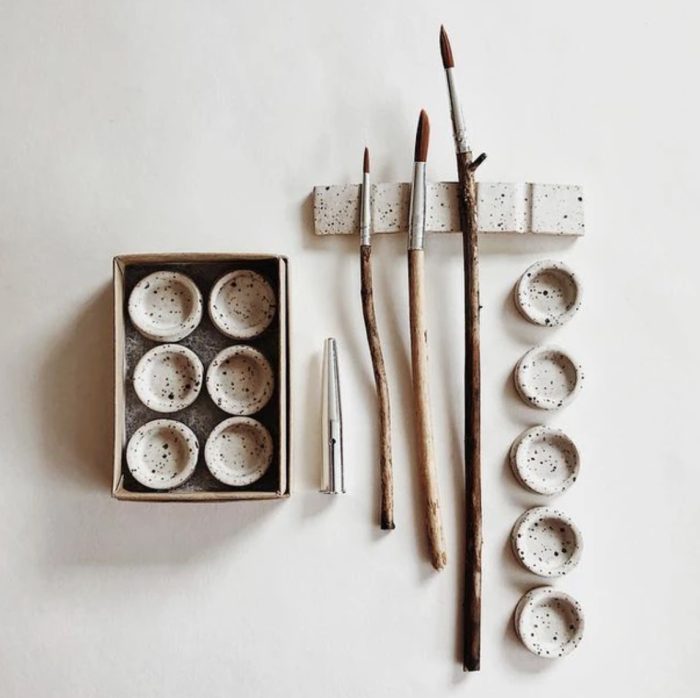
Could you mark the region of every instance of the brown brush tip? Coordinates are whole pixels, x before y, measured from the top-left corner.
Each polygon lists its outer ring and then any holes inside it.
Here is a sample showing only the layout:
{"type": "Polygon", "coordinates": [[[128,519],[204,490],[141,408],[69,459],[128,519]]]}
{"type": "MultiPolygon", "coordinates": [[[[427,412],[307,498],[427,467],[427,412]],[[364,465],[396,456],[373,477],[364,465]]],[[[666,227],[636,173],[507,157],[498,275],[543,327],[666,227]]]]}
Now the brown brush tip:
{"type": "Polygon", "coordinates": [[[444,68],[446,69],[454,67],[454,60],[448,35],[443,26],[441,26],[440,33],[440,49],[444,68]]]}
{"type": "Polygon", "coordinates": [[[414,158],[416,162],[426,162],[428,150],[430,133],[430,125],[427,113],[423,110],[421,110],[417,128],[415,146],[415,156],[414,158]]]}
{"type": "Polygon", "coordinates": [[[363,165],[363,172],[365,173],[369,173],[370,171],[370,162],[369,151],[367,147],[366,146],[364,150],[363,165]]]}

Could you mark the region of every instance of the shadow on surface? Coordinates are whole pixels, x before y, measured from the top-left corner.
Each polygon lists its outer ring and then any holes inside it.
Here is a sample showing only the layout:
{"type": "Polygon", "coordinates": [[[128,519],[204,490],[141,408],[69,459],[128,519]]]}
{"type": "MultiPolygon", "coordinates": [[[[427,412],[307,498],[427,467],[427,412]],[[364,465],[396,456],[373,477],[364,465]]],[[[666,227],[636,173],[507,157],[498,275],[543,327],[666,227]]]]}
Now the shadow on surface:
{"type": "Polygon", "coordinates": [[[113,418],[112,375],[113,363],[111,286],[105,285],[81,308],[77,316],[65,328],[62,334],[48,343],[50,350],[40,368],[39,385],[41,412],[41,435],[46,465],[62,477],[68,477],[91,489],[96,487],[107,490],[111,485],[112,461],[112,422],[113,418]]]}
{"type": "Polygon", "coordinates": [[[89,299],[59,336],[49,340],[50,350],[40,368],[39,387],[42,408],[40,430],[45,462],[55,485],[42,513],[47,529],[47,557],[50,564],[155,565],[174,564],[205,555],[210,546],[231,542],[233,537],[285,503],[281,502],[177,503],[122,502],[111,498],[113,447],[113,350],[111,286],[106,285],[89,299]]]}

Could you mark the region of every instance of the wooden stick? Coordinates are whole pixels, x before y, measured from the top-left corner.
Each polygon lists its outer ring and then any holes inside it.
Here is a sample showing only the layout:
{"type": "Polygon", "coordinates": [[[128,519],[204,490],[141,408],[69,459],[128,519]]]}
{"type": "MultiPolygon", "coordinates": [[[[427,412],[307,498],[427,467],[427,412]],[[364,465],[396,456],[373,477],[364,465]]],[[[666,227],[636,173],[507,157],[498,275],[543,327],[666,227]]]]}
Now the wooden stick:
{"type": "Polygon", "coordinates": [[[478,671],[480,667],[482,544],[481,459],[480,362],[478,248],[477,205],[474,172],[486,157],[483,153],[473,160],[454,80],[454,59],[450,42],[445,29],[440,27],[440,50],[447,80],[458,171],[458,193],[460,224],[463,236],[465,330],[465,497],[466,501],[463,642],[463,667],[465,671],[478,671]]]}
{"type": "Polygon", "coordinates": [[[429,404],[427,339],[425,323],[424,272],[424,253],[422,249],[409,249],[408,254],[410,331],[415,421],[416,427],[416,444],[421,490],[424,496],[428,540],[431,562],[436,571],[446,566],[447,558],[443,531],[433,448],[432,431],[429,404]]]}
{"type": "Polygon", "coordinates": [[[474,171],[483,159],[472,161],[471,151],[457,154],[459,185],[460,218],[463,234],[465,326],[465,493],[466,499],[465,536],[466,540],[464,594],[464,647],[463,666],[466,671],[478,671],[480,666],[482,539],[481,462],[480,362],[478,244],[474,171]]]}
{"type": "Polygon", "coordinates": [[[361,291],[363,315],[367,338],[370,350],[377,395],[379,420],[381,500],[381,516],[380,525],[383,530],[391,530],[395,528],[394,515],[392,459],[390,417],[390,404],[385,365],[378,332],[374,305],[371,262],[371,245],[361,245],[361,291]]]}

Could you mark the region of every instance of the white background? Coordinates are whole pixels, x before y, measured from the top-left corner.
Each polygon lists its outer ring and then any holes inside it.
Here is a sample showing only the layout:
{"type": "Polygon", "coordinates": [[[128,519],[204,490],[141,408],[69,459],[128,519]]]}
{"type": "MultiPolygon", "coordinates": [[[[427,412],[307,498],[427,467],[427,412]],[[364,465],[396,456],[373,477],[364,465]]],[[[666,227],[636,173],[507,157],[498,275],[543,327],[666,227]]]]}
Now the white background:
{"type": "Polygon", "coordinates": [[[0,4],[0,249],[2,304],[0,695],[33,696],[378,696],[697,695],[698,603],[697,319],[698,187],[697,5],[686,2],[449,2],[298,2],[3,0],[0,4]],[[113,254],[157,251],[273,252],[291,256],[293,305],[294,495],[286,502],[209,505],[129,504],[110,500],[111,396],[110,262],[113,254]],[[580,183],[586,186],[587,237],[578,241],[483,237],[481,250],[485,532],[482,672],[464,676],[459,663],[462,399],[461,254],[457,235],[428,240],[427,261],[433,412],[450,563],[440,575],[427,566],[416,488],[410,419],[405,238],[376,239],[375,270],[379,318],[386,347],[394,412],[397,530],[387,535],[378,531],[376,434],[371,371],[361,320],[356,239],[314,239],[309,195],[314,184],[358,182],[363,146],[371,146],[375,181],[406,181],[410,174],[416,117],[425,106],[434,124],[428,172],[433,180],[455,178],[447,100],[438,47],[440,22],[450,29],[465,110],[476,147],[490,155],[478,174],[484,180],[580,183]],[[540,501],[517,486],[506,464],[507,448],[520,430],[543,419],[570,432],[584,455],[580,481],[556,503],[579,521],[586,545],[580,568],[556,583],[583,603],[589,624],[581,647],[565,660],[550,663],[527,654],[511,631],[511,612],[521,593],[539,581],[516,566],[506,544],[511,524],[524,508],[540,501]],[[552,340],[575,352],[587,369],[587,384],[575,403],[558,414],[544,416],[520,404],[511,386],[510,369],[528,346],[552,340]],[[512,308],[511,287],[528,264],[545,256],[567,260],[585,279],[585,307],[569,325],[557,331],[530,327],[512,308]],[[331,499],[319,493],[319,356],[324,336],[340,341],[350,495],[331,499]]]}

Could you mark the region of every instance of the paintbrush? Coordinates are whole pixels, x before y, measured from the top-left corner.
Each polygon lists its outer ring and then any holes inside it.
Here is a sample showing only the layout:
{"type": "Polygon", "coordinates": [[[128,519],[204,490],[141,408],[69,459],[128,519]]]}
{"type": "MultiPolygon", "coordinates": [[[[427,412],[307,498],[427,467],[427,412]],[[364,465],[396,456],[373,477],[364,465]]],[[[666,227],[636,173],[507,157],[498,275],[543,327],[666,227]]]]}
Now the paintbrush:
{"type": "Polygon", "coordinates": [[[416,134],[414,166],[409,217],[408,255],[410,332],[417,459],[422,493],[424,501],[428,542],[432,565],[438,570],[442,569],[447,561],[441,516],[436,469],[434,460],[429,395],[427,341],[425,320],[424,271],[424,241],[426,222],[426,164],[429,139],[429,121],[425,111],[421,111],[416,134]]]}
{"type": "Polygon", "coordinates": [[[478,671],[480,667],[482,518],[481,491],[480,372],[478,245],[476,211],[476,192],[474,172],[486,157],[484,153],[473,160],[454,80],[454,58],[447,33],[441,26],[440,37],[440,48],[448,86],[459,181],[458,191],[460,222],[463,238],[465,325],[465,488],[466,500],[465,531],[466,537],[465,556],[463,640],[463,666],[465,671],[478,671]]]}
{"type": "Polygon", "coordinates": [[[376,319],[373,294],[371,255],[371,194],[369,150],[365,148],[363,162],[363,178],[361,190],[360,231],[360,249],[361,293],[363,316],[373,369],[377,398],[379,426],[381,498],[380,505],[380,527],[385,530],[394,529],[393,482],[389,394],[385,366],[376,319]]]}

